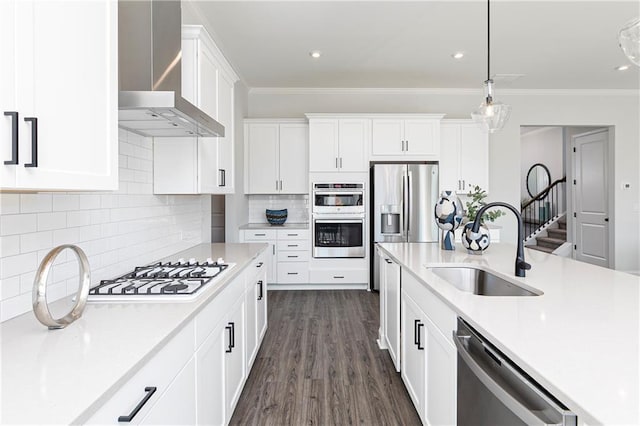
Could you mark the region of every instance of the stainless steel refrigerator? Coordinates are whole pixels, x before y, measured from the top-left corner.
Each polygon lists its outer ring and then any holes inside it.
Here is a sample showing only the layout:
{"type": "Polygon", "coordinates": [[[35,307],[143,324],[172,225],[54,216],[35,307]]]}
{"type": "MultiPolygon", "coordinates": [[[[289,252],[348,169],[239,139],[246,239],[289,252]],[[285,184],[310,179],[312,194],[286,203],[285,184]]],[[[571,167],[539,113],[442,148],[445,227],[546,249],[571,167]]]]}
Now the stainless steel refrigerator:
{"type": "Polygon", "coordinates": [[[371,288],[379,291],[379,260],[373,247],[376,242],[438,242],[438,230],[433,215],[434,207],[438,197],[438,164],[430,163],[382,163],[372,165],[370,170],[371,194],[370,210],[371,230],[371,248],[370,252],[371,264],[371,288]]]}

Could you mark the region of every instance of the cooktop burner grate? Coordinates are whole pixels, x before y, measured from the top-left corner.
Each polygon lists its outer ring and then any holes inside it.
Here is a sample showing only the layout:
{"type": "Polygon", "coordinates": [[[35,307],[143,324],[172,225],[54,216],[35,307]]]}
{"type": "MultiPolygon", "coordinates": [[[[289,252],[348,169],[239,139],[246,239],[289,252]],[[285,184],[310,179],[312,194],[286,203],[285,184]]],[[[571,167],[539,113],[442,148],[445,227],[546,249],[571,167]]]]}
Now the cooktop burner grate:
{"type": "Polygon", "coordinates": [[[104,299],[113,296],[127,297],[132,296],[161,296],[192,295],[228,268],[230,264],[215,262],[209,259],[205,262],[199,263],[192,259],[189,263],[182,260],[175,262],[160,262],[141,267],[136,267],[133,271],[114,279],[102,280],[100,284],[90,289],[89,294],[89,300],[104,299]]]}

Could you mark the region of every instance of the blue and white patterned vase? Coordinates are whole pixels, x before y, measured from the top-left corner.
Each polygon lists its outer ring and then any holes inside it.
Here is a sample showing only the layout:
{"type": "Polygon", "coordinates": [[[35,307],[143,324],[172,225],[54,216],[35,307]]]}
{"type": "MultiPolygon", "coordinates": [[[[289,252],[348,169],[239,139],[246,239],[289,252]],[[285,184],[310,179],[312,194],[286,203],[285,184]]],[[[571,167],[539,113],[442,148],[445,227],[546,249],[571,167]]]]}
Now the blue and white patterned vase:
{"type": "Polygon", "coordinates": [[[443,191],[434,208],[434,215],[437,225],[442,231],[441,248],[444,250],[455,250],[455,243],[454,231],[461,225],[465,212],[461,200],[457,197],[453,191],[443,191]]]}
{"type": "Polygon", "coordinates": [[[472,232],[473,222],[472,221],[465,224],[461,238],[463,246],[467,249],[469,253],[476,254],[482,254],[483,251],[487,249],[490,243],[490,235],[489,230],[485,226],[481,225],[477,233],[472,232]]]}

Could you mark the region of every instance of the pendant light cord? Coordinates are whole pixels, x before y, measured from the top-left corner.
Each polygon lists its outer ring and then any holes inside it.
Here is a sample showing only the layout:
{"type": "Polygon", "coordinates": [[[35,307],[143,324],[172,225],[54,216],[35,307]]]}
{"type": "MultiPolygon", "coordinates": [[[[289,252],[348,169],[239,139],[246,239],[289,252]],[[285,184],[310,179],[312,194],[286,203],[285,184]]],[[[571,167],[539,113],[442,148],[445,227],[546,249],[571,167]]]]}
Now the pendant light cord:
{"type": "Polygon", "coordinates": [[[490,0],[487,0],[487,80],[491,79],[490,78],[490,0]]]}

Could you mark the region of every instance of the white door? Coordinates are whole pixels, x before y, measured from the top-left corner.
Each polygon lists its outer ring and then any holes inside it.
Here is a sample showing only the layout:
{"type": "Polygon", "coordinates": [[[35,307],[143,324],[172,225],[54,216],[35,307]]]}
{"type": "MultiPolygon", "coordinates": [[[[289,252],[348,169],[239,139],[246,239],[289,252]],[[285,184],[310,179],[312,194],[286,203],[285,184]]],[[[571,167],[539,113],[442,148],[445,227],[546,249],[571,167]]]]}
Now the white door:
{"type": "Polygon", "coordinates": [[[309,172],[333,172],[338,171],[339,167],[338,160],[338,120],[332,119],[314,119],[309,121],[309,172]]]}
{"type": "Polygon", "coordinates": [[[142,425],[192,425],[196,424],[196,390],[195,361],[193,356],[186,365],[178,374],[148,413],[140,423],[142,425]]]}
{"type": "Polygon", "coordinates": [[[403,292],[401,297],[402,333],[402,365],[401,376],[408,392],[420,417],[424,424],[425,388],[425,370],[426,366],[425,353],[425,347],[426,343],[425,338],[425,319],[424,315],[416,303],[403,292]]]}
{"type": "Polygon", "coordinates": [[[245,326],[244,324],[245,310],[244,297],[237,303],[232,310],[233,314],[228,319],[227,325],[225,329],[227,332],[227,348],[225,352],[225,379],[226,422],[228,423],[232,415],[233,411],[242,391],[246,371],[244,337],[245,326]]]}
{"type": "Polygon", "coordinates": [[[305,124],[280,124],[279,152],[280,192],[284,194],[308,194],[308,126],[305,124]]]}
{"type": "Polygon", "coordinates": [[[249,280],[248,285],[248,289],[245,296],[246,320],[246,326],[245,330],[246,334],[246,363],[248,369],[250,365],[257,350],[257,309],[259,289],[257,285],[257,277],[249,275],[246,279],[249,280]]]}
{"type": "MultiPolygon", "coordinates": [[[[183,168],[174,167],[177,175],[184,176],[196,175],[198,182],[197,193],[214,193],[218,192],[219,182],[220,179],[218,149],[219,142],[218,138],[210,137],[211,138],[197,137],[198,153],[198,168],[195,170],[182,167],[183,168]]],[[[164,173],[170,172],[171,166],[161,169],[164,173]]],[[[158,141],[164,138],[156,138],[153,144],[158,144],[158,141]]],[[[177,155],[167,160],[170,162],[180,154],[176,153],[177,155]]]]}
{"type": "Polygon", "coordinates": [[[488,134],[484,132],[474,123],[460,125],[461,132],[459,156],[460,160],[460,166],[461,190],[465,194],[472,190],[476,184],[488,192],[488,173],[489,167],[488,144],[488,134]]]}
{"type": "Polygon", "coordinates": [[[204,425],[220,425],[225,424],[225,384],[224,380],[225,376],[225,352],[227,340],[227,331],[223,327],[219,327],[211,333],[196,353],[197,419],[197,424],[204,425]]]}
{"type": "Polygon", "coordinates": [[[117,2],[104,1],[17,1],[16,6],[16,43],[17,62],[20,73],[17,83],[20,105],[20,163],[28,163],[37,158],[37,167],[17,167],[17,186],[26,189],[117,189],[118,144],[117,119],[118,86],[117,81],[117,2]],[[34,155],[32,130],[36,123],[23,121],[29,117],[37,118],[37,155],[34,155]]]}
{"type": "Polygon", "coordinates": [[[425,416],[426,424],[435,425],[456,425],[457,391],[457,352],[453,343],[452,344],[428,318],[425,322],[426,358],[426,379],[425,416]]]}
{"type": "Polygon", "coordinates": [[[199,76],[197,84],[197,96],[198,100],[196,104],[201,110],[213,118],[218,120],[218,98],[219,76],[219,66],[210,51],[203,46],[203,42],[199,42],[198,56],[199,76]]]}
{"type": "Polygon", "coordinates": [[[379,155],[404,155],[403,121],[398,119],[372,119],[372,155],[376,156],[379,155]]]}
{"type": "Polygon", "coordinates": [[[386,264],[385,269],[386,294],[385,295],[386,327],[385,334],[387,342],[387,347],[397,372],[401,369],[400,344],[400,266],[384,255],[383,259],[386,264]]]}
{"type": "Polygon", "coordinates": [[[248,190],[248,194],[273,194],[279,192],[278,159],[278,150],[279,128],[278,124],[270,123],[252,123],[248,125],[248,177],[249,175],[248,190]]]}
{"type": "Polygon", "coordinates": [[[367,120],[357,119],[341,119],[339,122],[339,165],[340,171],[351,172],[365,172],[367,169],[366,156],[365,158],[368,129],[368,124],[367,120]]]}
{"type": "Polygon", "coordinates": [[[218,120],[225,128],[225,136],[222,138],[218,138],[218,168],[217,172],[219,193],[234,193],[234,131],[233,127],[234,91],[234,84],[233,80],[223,73],[219,73],[218,90],[218,120]]]}
{"type": "Polygon", "coordinates": [[[414,155],[436,157],[439,155],[439,120],[410,120],[404,120],[404,130],[405,152],[410,155],[414,155]]]}
{"type": "Polygon", "coordinates": [[[573,136],[573,145],[575,149],[574,158],[574,205],[576,216],[574,222],[576,251],[574,257],[578,260],[606,267],[610,265],[609,241],[608,180],[608,151],[609,133],[607,129],[573,136]]]}
{"type": "Polygon", "coordinates": [[[257,339],[258,343],[260,342],[266,332],[267,326],[267,289],[268,285],[267,280],[267,274],[264,270],[258,277],[258,289],[259,295],[257,309],[257,339]]]}
{"type": "Polygon", "coordinates": [[[4,115],[11,112],[19,114],[16,103],[15,65],[15,22],[14,17],[15,1],[1,1],[0,6],[0,52],[2,52],[2,59],[0,63],[0,113],[4,114],[0,117],[0,188],[11,188],[15,186],[16,169],[19,165],[13,164],[5,164],[11,162],[18,153],[13,146],[12,137],[14,130],[14,121],[21,117],[13,115],[4,115]]]}

